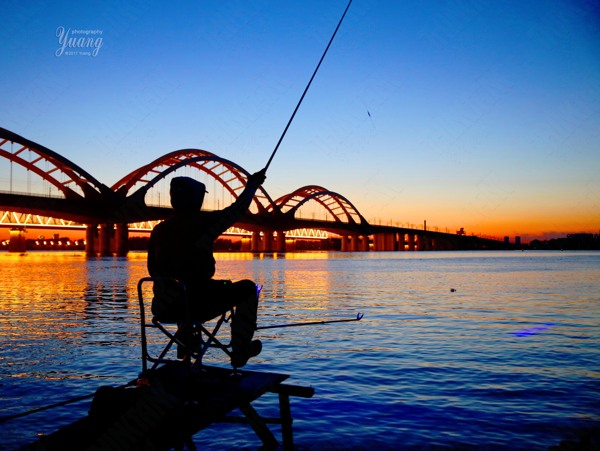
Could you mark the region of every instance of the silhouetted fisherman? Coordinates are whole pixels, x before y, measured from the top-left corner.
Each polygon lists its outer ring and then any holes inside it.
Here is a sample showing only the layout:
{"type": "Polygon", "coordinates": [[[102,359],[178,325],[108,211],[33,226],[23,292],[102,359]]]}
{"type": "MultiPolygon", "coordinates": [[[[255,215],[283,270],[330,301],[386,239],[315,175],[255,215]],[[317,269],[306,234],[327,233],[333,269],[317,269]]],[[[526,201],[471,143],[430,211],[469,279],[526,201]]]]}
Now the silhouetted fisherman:
{"type": "MultiPolygon", "coordinates": [[[[266,178],[266,168],[249,177],[244,190],[233,204],[222,210],[211,212],[200,212],[206,191],[204,184],[189,177],[176,177],[172,179],[170,187],[171,204],[174,210],[174,216],[158,224],[151,233],[148,254],[148,269],[151,277],[174,278],[185,284],[192,319],[203,322],[208,321],[236,307],[231,325],[232,365],[237,368],[244,366],[250,357],[258,355],[262,348],[261,341],[252,339],[256,326],[258,302],[257,284],[250,280],[235,281],[211,279],[215,273],[215,260],[213,254],[213,246],[216,239],[237,221],[248,209],[256,191],[266,178]]],[[[152,311],[161,321],[176,322],[183,316],[180,292],[175,286],[167,283],[155,283],[152,311]]]]}

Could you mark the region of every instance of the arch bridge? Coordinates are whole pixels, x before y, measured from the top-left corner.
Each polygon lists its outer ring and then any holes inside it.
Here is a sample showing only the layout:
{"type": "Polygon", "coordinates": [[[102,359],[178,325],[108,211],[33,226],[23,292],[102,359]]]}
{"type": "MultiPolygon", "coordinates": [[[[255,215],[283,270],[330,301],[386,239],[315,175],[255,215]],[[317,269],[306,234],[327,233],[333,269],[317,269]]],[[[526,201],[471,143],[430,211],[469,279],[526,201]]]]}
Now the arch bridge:
{"type": "MultiPolygon", "coordinates": [[[[129,229],[135,230],[137,224],[166,219],[172,211],[168,202],[168,185],[174,176],[187,175],[204,182],[208,190],[204,205],[207,210],[221,209],[235,201],[246,186],[250,173],[238,164],[201,149],[183,149],[168,153],[131,172],[109,187],[63,156],[43,146],[0,127],[0,174],[5,174],[0,186],[0,209],[5,213],[31,215],[35,217],[54,218],[86,226],[86,250],[89,254],[126,255],[129,229]]],[[[309,185],[274,200],[262,186],[257,190],[249,210],[234,226],[248,233],[244,250],[259,251],[284,251],[293,249],[294,239],[293,230],[320,230],[341,236],[341,250],[369,250],[371,240],[374,250],[400,250],[432,247],[433,239],[428,231],[389,230],[370,225],[351,202],[341,194],[316,185],[309,185]]],[[[14,226],[16,243],[24,239],[24,227],[14,226]]]]}

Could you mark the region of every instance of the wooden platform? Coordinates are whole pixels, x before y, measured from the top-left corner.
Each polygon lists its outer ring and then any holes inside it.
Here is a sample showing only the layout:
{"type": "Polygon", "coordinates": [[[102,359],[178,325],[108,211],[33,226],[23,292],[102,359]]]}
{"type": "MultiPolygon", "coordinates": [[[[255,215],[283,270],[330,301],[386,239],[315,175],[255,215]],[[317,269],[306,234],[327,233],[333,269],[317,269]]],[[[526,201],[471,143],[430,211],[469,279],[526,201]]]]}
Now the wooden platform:
{"type": "Polygon", "coordinates": [[[184,366],[166,365],[126,388],[112,388],[106,387],[99,389],[92,403],[89,415],[53,433],[43,437],[23,450],[97,450],[116,449],[120,450],[169,449],[186,445],[193,447],[190,437],[197,432],[215,422],[249,423],[266,448],[275,448],[279,444],[267,424],[276,423],[281,425],[283,449],[293,449],[292,420],[289,397],[294,396],[309,398],[315,393],[312,388],[282,384],[289,377],[285,374],[245,371],[233,376],[231,369],[204,366],[201,371],[191,374],[184,366]],[[280,418],[262,418],[250,404],[267,392],[279,393],[280,418]],[[237,409],[244,415],[235,417],[228,416],[237,409]]]}

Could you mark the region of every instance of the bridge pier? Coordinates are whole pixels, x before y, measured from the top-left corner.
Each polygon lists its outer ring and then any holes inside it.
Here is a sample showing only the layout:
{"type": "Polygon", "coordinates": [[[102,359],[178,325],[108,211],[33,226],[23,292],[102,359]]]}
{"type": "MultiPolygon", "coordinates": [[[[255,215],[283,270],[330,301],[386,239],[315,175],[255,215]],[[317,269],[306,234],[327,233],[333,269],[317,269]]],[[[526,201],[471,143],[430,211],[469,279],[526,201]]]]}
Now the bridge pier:
{"type": "Polygon", "coordinates": [[[282,252],[282,253],[286,252],[286,239],[285,232],[283,231],[277,231],[276,246],[276,251],[278,252],[282,252]]]}
{"type": "Polygon", "coordinates": [[[350,249],[353,253],[354,252],[358,251],[358,242],[359,240],[358,235],[354,234],[353,234],[349,236],[349,241],[350,249]]]}
{"type": "Polygon", "coordinates": [[[374,249],[376,251],[396,251],[396,234],[387,232],[385,233],[379,233],[373,235],[374,249]]]}
{"type": "Polygon", "coordinates": [[[397,250],[403,252],[407,249],[405,248],[406,242],[406,235],[404,232],[400,232],[399,234],[398,232],[398,237],[397,250]]]}
{"type": "Polygon", "coordinates": [[[241,239],[241,244],[240,251],[243,252],[250,252],[251,250],[251,237],[249,237],[243,236],[241,239]]]}
{"type": "Polygon", "coordinates": [[[250,243],[250,250],[253,252],[286,252],[286,239],[284,231],[275,231],[277,232],[266,230],[268,231],[256,232],[252,232],[250,243]]]}
{"type": "Polygon", "coordinates": [[[370,251],[369,250],[369,236],[367,235],[362,235],[358,237],[359,241],[358,246],[359,244],[359,251],[366,252],[370,251]]]}
{"type": "Polygon", "coordinates": [[[124,256],[128,254],[128,224],[117,224],[116,226],[112,224],[88,224],[86,227],[86,254],[89,256],[113,256],[111,255],[124,256]]]}
{"type": "Polygon", "coordinates": [[[341,235],[341,251],[346,252],[369,251],[369,236],[365,235],[352,234],[350,235],[341,235]]]}
{"type": "Polygon", "coordinates": [[[251,252],[260,252],[261,244],[261,239],[260,232],[254,231],[253,231],[251,236],[250,249],[251,252]]]}
{"type": "Polygon", "coordinates": [[[341,251],[344,252],[353,252],[357,250],[355,247],[356,243],[356,240],[353,235],[342,235],[341,238],[341,251]]]}
{"type": "Polygon", "coordinates": [[[377,252],[378,251],[383,250],[383,239],[382,234],[374,234],[373,237],[373,250],[377,252]]]}
{"type": "Polygon", "coordinates": [[[95,245],[98,235],[97,228],[97,224],[87,224],[86,227],[86,255],[91,256],[96,256],[95,245]]]}
{"type": "Polygon", "coordinates": [[[406,250],[411,251],[415,251],[415,235],[412,233],[408,233],[408,239],[407,241],[408,249],[406,250]]]}
{"type": "Polygon", "coordinates": [[[424,251],[431,250],[431,238],[426,234],[422,233],[416,235],[417,243],[417,250],[420,251],[424,251]]]}
{"type": "Polygon", "coordinates": [[[264,252],[271,252],[275,249],[276,243],[276,238],[273,231],[264,231],[262,235],[262,243],[261,250],[264,252]]]}
{"type": "Polygon", "coordinates": [[[433,250],[446,250],[444,251],[453,250],[459,250],[460,248],[458,245],[457,240],[452,238],[450,235],[444,236],[438,236],[434,239],[433,244],[433,250]]]}
{"type": "Polygon", "coordinates": [[[125,224],[121,223],[116,225],[115,236],[115,240],[113,249],[114,253],[118,256],[126,256],[128,252],[128,225],[126,222],[125,224]]]}
{"type": "Polygon", "coordinates": [[[369,252],[369,235],[363,235],[353,234],[351,235],[341,235],[341,241],[342,245],[340,250],[343,252],[369,252]]]}
{"type": "Polygon", "coordinates": [[[346,235],[342,235],[340,236],[341,240],[340,249],[342,252],[346,252],[349,250],[348,247],[348,238],[346,235]]]}
{"type": "Polygon", "coordinates": [[[24,227],[18,227],[16,228],[11,228],[9,234],[9,252],[26,252],[27,248],[26,242],[26,238],[25,236],[27,232],[24,227]]]}
{"type": "Polygon", "coordinates": [[[112,236],[114,235],[114,229],[112,224],[101,224],[99,230],[99,247],[98,252],[100,256],[111,256],[112,254],[110,245],[112,236]]]}
{"type": "Polygon", "coordinates": [[[429,251],[433,249],[433,240],[431,236],[427,234],[424,234],[423,237],[423,250],[429,251]]]}

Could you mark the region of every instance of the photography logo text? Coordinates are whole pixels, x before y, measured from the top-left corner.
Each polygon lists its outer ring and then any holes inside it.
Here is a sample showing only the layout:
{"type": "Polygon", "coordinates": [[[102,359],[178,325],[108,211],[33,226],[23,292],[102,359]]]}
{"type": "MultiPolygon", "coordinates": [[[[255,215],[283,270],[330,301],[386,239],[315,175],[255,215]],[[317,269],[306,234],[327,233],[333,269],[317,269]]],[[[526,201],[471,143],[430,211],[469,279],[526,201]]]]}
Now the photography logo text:
{"type": "Polygon", "coordinates": [[[102,30],[74,29],[59,26],[56,31],[56,36],[58,40],[59,47],[55,52],[55,56],[89,56],[96,57],[98,54],[103,44],[102,30]]]}

